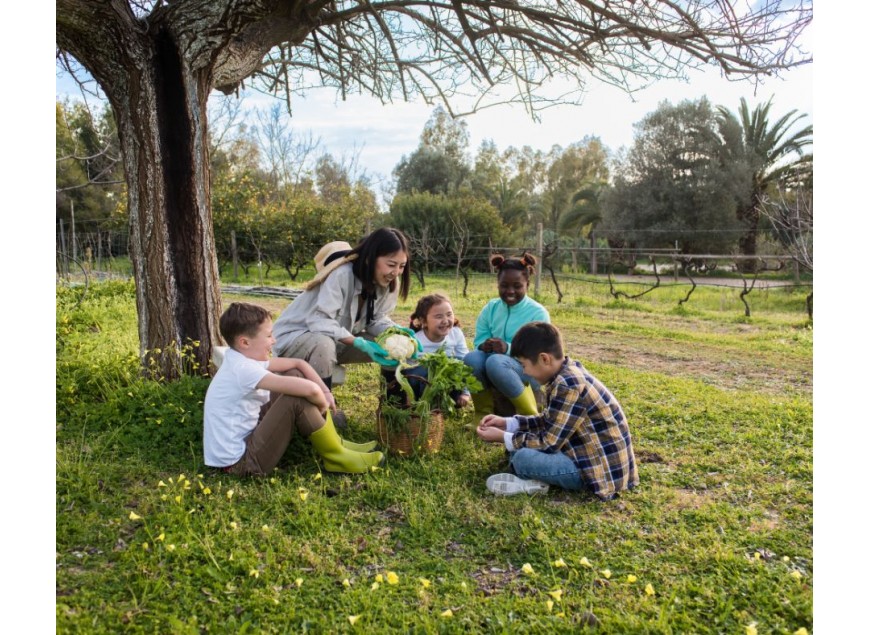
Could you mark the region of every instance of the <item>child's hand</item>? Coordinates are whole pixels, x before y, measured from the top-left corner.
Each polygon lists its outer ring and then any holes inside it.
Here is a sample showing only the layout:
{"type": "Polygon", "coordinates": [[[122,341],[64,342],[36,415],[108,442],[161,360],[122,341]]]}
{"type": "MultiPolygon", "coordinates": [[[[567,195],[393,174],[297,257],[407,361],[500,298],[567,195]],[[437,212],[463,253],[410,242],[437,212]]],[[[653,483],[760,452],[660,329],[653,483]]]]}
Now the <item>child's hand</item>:
{"type": "Polygon", "coordinates": [[[481,351],[488,353],[492,353],[505,354],[508,349],[507,343],[499,338],[488,338],[481,346],[481,351]]]}
{"type": "Polygon", "coordinates": [[[502,443],[504,440],[504,431],[494,427],[484,427],[482,423],[478,427],[476,431],[479,437],[484,441],[494,443],[502,443]]]}
{"type": "Polygon", "coordinates": [[[492,414],[490,414],[483,417],[479,426],[481,428],[494,428],[502,430],[506,430],[506,419],[502,417],[492,414]]]}

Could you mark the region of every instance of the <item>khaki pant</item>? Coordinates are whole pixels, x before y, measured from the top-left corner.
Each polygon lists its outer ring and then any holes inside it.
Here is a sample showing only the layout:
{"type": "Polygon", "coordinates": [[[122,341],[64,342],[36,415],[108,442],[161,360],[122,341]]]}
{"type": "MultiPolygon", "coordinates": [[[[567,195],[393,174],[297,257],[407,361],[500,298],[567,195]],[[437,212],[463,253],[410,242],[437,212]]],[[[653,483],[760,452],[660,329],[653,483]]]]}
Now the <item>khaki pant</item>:
{"type": "MultiPolygon", "coordinates": [[[[240,476],[255,475],[259,476],[266,475],[274,469],[285,452],[293,436],[297,432],[306,438],[324,426],[325,420],[317,407],[305,398],[272,392],[268,403],[261,409],[259,423],[246,439],[246,450],[241,459],[234,465],[222,469],[226,472],[240,476]]],[[[293,370],[283,373],[290,376],[303,377],[300,372],[293,370]]]]}
{"type": "MultiPolygon", "coordinates": [[[[309,363],[321,378],[325,379],[333,376],[336,364],[361,363],[373,362],[368,355],[350,346],[337,342],[328,335],[308,332],[299,336],[285,349],[276,351],[277,356],[289,358],[302,359],[309,363]]],[[[365,333],[362,337],[370,340],[374,339],[369,335],[365,333]]]]}

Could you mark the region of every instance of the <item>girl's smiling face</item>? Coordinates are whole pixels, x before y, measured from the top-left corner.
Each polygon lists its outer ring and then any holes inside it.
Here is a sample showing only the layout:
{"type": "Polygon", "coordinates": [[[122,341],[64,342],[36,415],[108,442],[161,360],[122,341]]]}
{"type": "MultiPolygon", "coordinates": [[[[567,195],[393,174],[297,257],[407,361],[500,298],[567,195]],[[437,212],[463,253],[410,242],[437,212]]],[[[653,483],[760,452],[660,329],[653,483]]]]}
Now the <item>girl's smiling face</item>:
{"type": "Polygon", "coordinates": [[[503,302],[510,306],[516,305],[523,300],[526,295],[528,288],[528,278],[523,272],[515,269],[506,269],[500,272],[498,279],[498,288],[499,296],[503,302]]]}
{"type": "Polygon", "coordinates": [[[423,321],[422,329],[427,338],[433,342],[438,342],[443,340],[454,326],[454,315],[452,307],[449,302],[441,302],[430,307],[423,321]]]}
{"type": "Polygon", "coordinates": [[[401,276],[407,264],[408,256],[404,251],[398,251],[393,253],[378,257],[375,264],[375,284],[382,287],[389,287],[392,282],[397,278],[401,276]]]}

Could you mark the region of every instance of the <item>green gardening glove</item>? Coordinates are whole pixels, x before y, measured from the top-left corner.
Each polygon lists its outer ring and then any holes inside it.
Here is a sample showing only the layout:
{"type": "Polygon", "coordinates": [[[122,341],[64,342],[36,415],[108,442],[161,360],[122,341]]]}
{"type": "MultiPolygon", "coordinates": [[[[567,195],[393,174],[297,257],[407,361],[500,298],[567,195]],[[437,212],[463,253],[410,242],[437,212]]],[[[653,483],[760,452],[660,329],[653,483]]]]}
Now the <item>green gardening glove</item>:
{"type": "Polygon", "coordinates": [[[355,337],[353,344],[354,348],[363,352],[369,356],[374,361],[382,366],[390,367],[394,367],[398,365],[397,361],[388,357],[388,353],[378,343],[366,339],[362,337],[355,337]]]}

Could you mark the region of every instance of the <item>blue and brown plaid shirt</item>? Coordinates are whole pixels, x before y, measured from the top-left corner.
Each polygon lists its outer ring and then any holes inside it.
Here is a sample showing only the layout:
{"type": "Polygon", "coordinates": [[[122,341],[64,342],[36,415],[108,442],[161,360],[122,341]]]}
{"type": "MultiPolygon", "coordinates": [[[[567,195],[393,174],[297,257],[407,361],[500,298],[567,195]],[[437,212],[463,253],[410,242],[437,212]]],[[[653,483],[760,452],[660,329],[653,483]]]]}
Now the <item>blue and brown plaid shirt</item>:
{"type": "Polygon", "coordinates": [[[600,499],[609,500],[618,492],[634,487],[639,481],[629,428],[621,406],[611,392],[579,362],[572,361],[566,356],[561,368],[546,386],[546,406],[543,413],[533,416],[515,416],[518,427],[511,440],[514,449],[528,448],[547,453],[562,452],[571,458],[578,467],[584,482],[600,499]]]}

